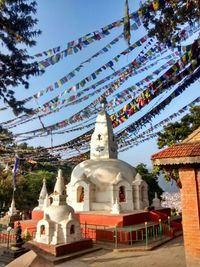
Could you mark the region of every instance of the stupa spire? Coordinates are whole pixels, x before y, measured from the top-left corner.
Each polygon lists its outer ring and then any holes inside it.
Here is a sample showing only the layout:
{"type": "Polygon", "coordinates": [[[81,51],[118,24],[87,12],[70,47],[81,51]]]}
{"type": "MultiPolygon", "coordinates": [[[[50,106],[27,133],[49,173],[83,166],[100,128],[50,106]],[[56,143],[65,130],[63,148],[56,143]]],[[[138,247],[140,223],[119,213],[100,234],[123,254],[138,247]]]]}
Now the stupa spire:
{"type": "Polygon", "coordinates": [[[9,215],[15,215],[17,213],[15,205],[15,200],[13,195],[11,205],[8,212],[9,215]]]}
{"type": "Polygon", "coordinates": [[[105,97],[103,95],[100,99],[100,103],[102,107],[102,109],[104,109],[105,111],[106,107],[107,101],[105,97]]]}
{"type": "Polygon", "coordinates": [[[59,168],[58,173],[57,179],[54,187],[54,193],[56,193],[60,195],[66,195],[65,191],[65,187],[64,180],[62,174],[62,170],[60,169],[59,168]]]}
{"type": "Polygon", "coordinates": [[[60,169],[59,168],[58,173],[57,179],[55,184],[53,193],[51,195],[52,199],[52,203],[51,205],[59,206],[62,205],[66,205],[66,190],[63,176],[62,175],[62,170],[60,169]]]}
{"type": "Polygon", "coordinates": [[[112,125],[110,118],[106,111],[106,104],[107,102],[105,97],[102,97],[100,101],[102,108],[100,112],[98,114],[95,125],[95,128],[91,138],[91,143],[90,158],[93,159],[105,159],[112,158],[116,159],[117,157],[117,146],[116,139],[113,132],[112,125]]]}
{"type": "Polygon", "coordinates": [[[42,188],[40,192],[39,198],[44,199],[45,199],[46,195],[48,195],[46,185],[46,179],[43,179],[43,184],[42,188]]]}
{"type": "Polygon", "coordinates": [[[161,202],[159,198],[158,197],[157,192],[155,192],[155,196],[153,200],[152,201],[152,206],[154,206],[156,208],[160,208],[161,206],[161,202]]]}

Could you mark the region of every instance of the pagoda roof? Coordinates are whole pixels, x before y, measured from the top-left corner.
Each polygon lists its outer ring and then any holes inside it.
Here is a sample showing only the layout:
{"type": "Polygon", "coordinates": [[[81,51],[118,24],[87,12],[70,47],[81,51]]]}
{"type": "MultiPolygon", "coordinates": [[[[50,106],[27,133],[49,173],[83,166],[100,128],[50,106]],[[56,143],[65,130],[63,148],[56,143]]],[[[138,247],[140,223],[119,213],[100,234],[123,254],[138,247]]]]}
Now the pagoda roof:
{"type": "Polygon", "coordinates": [[[154,165],[166,165],[185,164],[189,164],[200,163],[200,127],[196,130],[190,135],[184,141],[179,144],[175,144],[170,147],[152,155],[151,159],[152,159],[154,165]]]}

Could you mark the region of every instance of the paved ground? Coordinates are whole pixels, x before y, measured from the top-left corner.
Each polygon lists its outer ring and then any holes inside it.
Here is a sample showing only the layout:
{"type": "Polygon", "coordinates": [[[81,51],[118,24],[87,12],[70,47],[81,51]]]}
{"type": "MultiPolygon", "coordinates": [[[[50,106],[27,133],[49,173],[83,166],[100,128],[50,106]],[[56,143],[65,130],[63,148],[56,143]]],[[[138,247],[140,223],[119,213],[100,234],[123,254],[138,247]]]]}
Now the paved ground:
{"type": "MultiPolygon", "coordinates": [[[[178,237],[173,240],[168,242],[163,245],[152,251],[140,252],[114,252],[110,250],[104,249],[98,251],[67,262],[62,263],[55,266],[58,267],[118,267],[116,266],[132,267],[186,267],[183,241],[182,237],[178,237]]],[[[48,266],[53,266],[55,265],[46,265],[46,262],[38,262],[32,265],[29,265],[31,259],[34,261],[35,256],[33,251],[30,251],[8,265],[10,267],[26,267],[31,266],[36,267],[40,266],[44,267],[48,266]]]]}
{"type": "Polygon", "coordinates": [[[184,249],[182,236],[175,239],[166,243],[160,247],[152,251],[140,252],[114,252],[106,250],[101,250],[92,254],[88,254],[84,256],[79,258],[79,259],[68,262],[63,263],[56,266],[63,267],[84,267],[88,266],[95,267],[118,267],[116,266],[132,267],[186,267],[184,249]]]}

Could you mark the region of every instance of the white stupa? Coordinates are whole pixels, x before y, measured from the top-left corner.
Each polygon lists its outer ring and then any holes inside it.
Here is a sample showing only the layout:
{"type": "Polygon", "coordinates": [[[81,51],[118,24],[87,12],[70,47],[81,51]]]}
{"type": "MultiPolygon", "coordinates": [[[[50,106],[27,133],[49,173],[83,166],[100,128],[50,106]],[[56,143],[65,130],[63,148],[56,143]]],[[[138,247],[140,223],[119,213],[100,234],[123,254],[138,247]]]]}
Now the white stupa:
{"type": "Polygon", "coordinates": [[[13,195],[11,205],[9,209],[8,214],[10,216],[18,214],[17,213],[17,211],[15,205],[15,200],[13,195]]]}
{"type": "Polygon", "coordinates": [[[155,192],[155,196],[153,200],[152,201],[152,206],[155,208],[160,208],[161,206],[161,202],[159,198],[158,197],[157,192],[155,192]]]}
{"type": "Polygon", "coordinates": [[[34,211],[43,211],[44,207],[44,203],[46,198],[48,199],[48,194],[46,186],[46,181],[44,178],[43,181],[42,189],[41,189],[38,201],[38,206],[34,208],[34,211]]]}
{"type": "Polygon", "coordinates": [[[80,232],[80,225],[78,220],[74,218],[74,211],[72,207],[67,204],[66,199],[66,193],[64,181],[61,170],[59,169],[56,183],[54,188],[54,192],[50,196],[52,199],[52,203],[48,205],[48,200],[47,195],[45,199],[43,207],[44,213],[44,218],[37,223],[37,229],[36,234],[35,241],[41,243],[57,245],[58,244],[65,244],[80,240],[81,237],[80,232]]]}
{"type": "Polygon", "coordinates": [[[138,180],[135,179],[137,172],[130,164],[118,159],[117,144],[115,136],[114,136],[110,118],[105,109],[105,103],[103,100],[102,108],[97,117],[94,131],[91,138],[91,142],[90,159],[82,162],[75,167],[71,175],[70,183],[67,185],[68,201],[76,211],[107,211],[111,213],[117,213],[115,214],[142,209],[149,205],[148,196],[148,188],[146,183],[142,179],[138,180]]]}

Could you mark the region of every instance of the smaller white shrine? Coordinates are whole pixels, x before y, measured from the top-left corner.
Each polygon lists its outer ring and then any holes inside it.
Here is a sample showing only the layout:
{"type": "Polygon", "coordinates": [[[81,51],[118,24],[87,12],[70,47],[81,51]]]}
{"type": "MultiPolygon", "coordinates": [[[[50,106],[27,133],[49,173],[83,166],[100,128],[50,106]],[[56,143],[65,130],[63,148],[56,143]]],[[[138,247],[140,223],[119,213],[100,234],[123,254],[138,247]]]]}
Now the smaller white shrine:
{"type": "Polygon", "coordinates": [[[148,185],[136,171],[136,169],[124,161],[118,159],[117,142],[115,135],[114,135],[110,118],[105,109],[105,98],[102,102],[102,108],[97,117],[94,131],[91,138],[90,153],[90,159],[80,163],[73,169],[70,182],[67,186],[68,199],[68,203],[74,207],[75,211],[96,211],[97,213],[100,211],[108,212],[112,214],[117,214],[125,212],[130,212],[134,210],[141,210],[149,206],[148,193],[148,185]]]}
{"type": "Polygon", "coordinates": [[[161,202],[159,198],[158,197],[157,192],[155,192],[155,196],[153,200],[152,201],[152,206],[155,208],[161,208],[161,202]]]}
{"type": "Polygon", "coordinates": [[[16,211],[14,196],[13,196],[10,208],[9,207],[8,215],[10,216],[18,214],[17,213],[17,209],[16,211]]]}
{"type": "Polygon", "coordinates": [[[41,243],[54,245],[72,243],[70,242],[79,241],[81,238],[80,229],[80,225],[78,220],[74,218],[74,211],[72,207],[67,204],[66,199],[67,198],[64,181],[61,170],[59,170],[56,182],[53,193],[49,196],[52,201],[50,205],[46,194],[42,207],[43,205],[44,216],[42,220],[38,221],[37,226],[35,241],[41,243]]]}
{"type": "Polygon", "coordinates": [[[45,199],[47,198],[46,202],[47,201],[49,201],[48,198],[48,194],[46,186],[46,181],[47,180],[43,179],[43,185],[41,190],[40,193],[38,201],[38,206],[33,209],[35,211],[43,211],[44,207],[45,199]]]}

